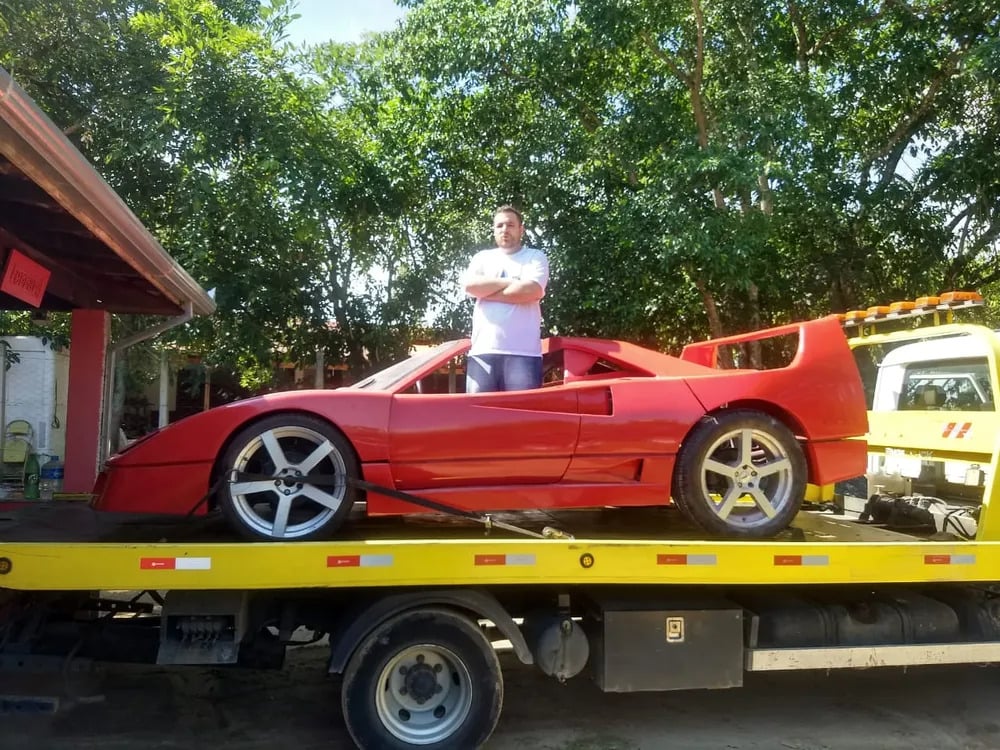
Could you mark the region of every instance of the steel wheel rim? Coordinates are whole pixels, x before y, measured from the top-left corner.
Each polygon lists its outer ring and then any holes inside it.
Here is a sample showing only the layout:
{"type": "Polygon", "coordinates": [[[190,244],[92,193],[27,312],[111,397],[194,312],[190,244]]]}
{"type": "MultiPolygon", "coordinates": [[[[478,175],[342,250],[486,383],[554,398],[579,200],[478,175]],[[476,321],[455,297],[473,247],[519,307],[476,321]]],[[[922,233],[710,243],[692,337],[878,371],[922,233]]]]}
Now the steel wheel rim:
{"type": "Polygon", "coordinates": [[[243,524],[263,536],[279,539],[293,539],[308,535],[323,528],[343,505],[346,493],[346,483],[340,482],[334,487],[320,487],[304,481],[310,474],[346,477],[346,464],[339,450],[322,434],[307,427],[288,425],[266,430],[247,442],[234,461],[230,477],[229,491],[233,508],[243,524]],[[242,475],[269,475],[269,480],[254,479],[242,480],[242,475]],[[257,509],[262,505],[268,506],[272,512],[263,514],[257,509]],[[293,512],[296,518],[305,516],[305,520],[292,521],[293,512]]]}
{"type": "Polygon", "coordinates": [[[795,476],[791,458],[778,439],[769,432],[751,428],[738,428],[724,433],[710,445],[700,472],[700,483],[702,494],[711,511],[721,520],[728,524],[745,528],[754,528],[768,523],[794,501],[795,476]]]}
{"type": "Polygon", "coordinates": [[[449,739],[466,720],[472,708],[472,686],[470,673],[464,663],[449,649],[436,645],[422,644],[409,647],[392,657],[384,667],[376,684],[375,706],[378,717],[387,730],[400,741],[415,745],[429,745],[449,739]]]}

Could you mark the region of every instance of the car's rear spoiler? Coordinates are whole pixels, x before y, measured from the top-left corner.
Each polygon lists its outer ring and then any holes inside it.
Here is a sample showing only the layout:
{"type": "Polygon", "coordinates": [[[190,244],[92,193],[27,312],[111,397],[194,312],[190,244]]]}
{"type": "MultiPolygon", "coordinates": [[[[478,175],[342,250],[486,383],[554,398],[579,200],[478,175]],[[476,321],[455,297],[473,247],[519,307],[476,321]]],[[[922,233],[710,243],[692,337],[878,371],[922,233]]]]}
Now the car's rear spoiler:
{"type": "Polygon", "coordinates": [[[788,324],[776,327],[729,336],[690,344],[683,348],[680,359],[714,369],[718,367],[719,351],[721,347],[730,346],[751,342],[770,339],[788,335],[798,335],[804,326],[827,325],[839,329],[841,325],[840,317],[836,315],[830,315],[814,320],[788,324]]]}

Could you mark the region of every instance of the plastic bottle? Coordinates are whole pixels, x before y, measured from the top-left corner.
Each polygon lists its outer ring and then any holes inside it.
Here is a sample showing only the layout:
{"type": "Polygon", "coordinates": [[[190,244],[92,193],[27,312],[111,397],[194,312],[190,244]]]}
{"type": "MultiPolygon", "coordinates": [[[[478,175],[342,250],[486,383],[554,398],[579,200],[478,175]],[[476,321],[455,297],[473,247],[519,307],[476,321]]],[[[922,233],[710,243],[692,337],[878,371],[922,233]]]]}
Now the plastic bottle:
{"type": "Polygon", "coordinates": [[[35,500],[39,499],[39,491],[40,471],[38,458],[37,454],[30,452],[27,457],[24,469],[25,473],[24,478],[24,497],[28,500],[35,500]]]}
{"type": "Polygon", "coordinates": [[[45,500],[49,500],[53,499],[54,494],[61,491],[64,469],[58,455],[49,455],[49,460],[41,466],[39,477],[39,491],[40,499],[45,500]]]}

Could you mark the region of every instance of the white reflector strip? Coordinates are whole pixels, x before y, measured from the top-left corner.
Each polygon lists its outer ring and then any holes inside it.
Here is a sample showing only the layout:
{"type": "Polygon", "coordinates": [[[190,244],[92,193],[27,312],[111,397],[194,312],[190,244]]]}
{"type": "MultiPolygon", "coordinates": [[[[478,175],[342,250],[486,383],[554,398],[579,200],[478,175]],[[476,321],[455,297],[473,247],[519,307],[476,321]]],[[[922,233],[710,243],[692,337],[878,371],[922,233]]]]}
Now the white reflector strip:
{"type": "Polygon", "coordinates": [[[535,554],[506,554],[506,564],[509,566],[532,566],[536,564],[536,558],[535,554]]]}
{"type": "Polygon", "coordinates": [[[535,554],[479,554],[474,556],[474,566],[532,566],[536,564],[536,558],[535,554]]]}
{"type": "Polygon", "coordinates": [[[717,556],[714,554],[657,554],[657,565],[668,565],[691,566],[697,565],[706,566],[713,566],[717,564],[717,556]]]}
{"type": "Polygon", "coordinates": [[[774,566],[825,566],[829,565],[829,557],[826,555],[775,555],[774,560],[774,566]]]}
{"type": "Polygon", "coordinates": [[[193,558],[183,557],[181,558],[140,558],[139,565],[140,569],[147,570],[211,570],[211,557],[203,557],[193,558]]]}
{"type": "Polygon", "coordinates": [[[326,560],[326,567],[331,568],[379,567],[391,567],[394,563],[394,556],[391,554],[364,554],[362,555],[338,555],[328,556],[326,560]]]}
{"type": "Polygon", "coordinates": [[[829,557],[826,555],[804,555],[802,558],[802,564],[808,566],[824,566],[829,565],[829,557]]]}
{"type": "Polygon", "coordinates": [[[175,563],[175,570],[211,570],[211,557],[193,558],[176,558],[175,563]]]}
{"type": "Polygon", "coordinates": [[[388,567],[393,565],[394,559],[392,554],[384,554],[378,555],[372,554],[360,555],[360,567],[388,567]]]}

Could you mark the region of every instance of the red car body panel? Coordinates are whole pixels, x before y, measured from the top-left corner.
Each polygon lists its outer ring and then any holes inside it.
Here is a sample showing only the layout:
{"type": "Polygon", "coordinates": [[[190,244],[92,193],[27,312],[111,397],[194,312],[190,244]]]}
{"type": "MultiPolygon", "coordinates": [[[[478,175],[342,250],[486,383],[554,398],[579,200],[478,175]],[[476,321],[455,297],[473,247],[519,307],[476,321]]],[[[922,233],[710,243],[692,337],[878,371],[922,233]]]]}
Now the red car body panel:
{"type": "Polygon", "coordinates": [[[843,334],[839,317],[830,315],[805,325],[794,324],[759,332],[688,345],[681,357],[700,364],[714,365],[719,347],[734,343],[739,343],[787,334],[801,334],[798,351],[787,368],[762,371],[752,370],[710,370],[710,374],[687,378],[689,386],[709,412],[724,404],[744,400],[755,400],[777,405],[799,424],[804,436],[811,441],[838,440],[847,435],[861,435],[867,432],[867,412],[848,407],[863,399],[863,389],[853,356],[845,356],[841,346],[843,334]],[[842,403],[845,408],[829,408],[842,403]]]}
{"type": "MultiPolygon", "coordinates": [[[[348,388],[272,394],[229,404],[179,421],[142,440],[110,459],[96,485],[94,506],[101,510],[187,514],[207,492],[219,470],[219,462],[234,434],[253,421],[272,414],[298,412],[322,418],[340,430],[355,449],[365,480],[468,510],[478,511],[667,504],[675,459],[687,434],[707,414],[725,408],[756,408],[781,419],[803,442],[812,482],[825,484],[864,473],[866,443],[855,439],[867,431],[866,407],[860,378],[837,317],[831,317],[687,346],[680,359],[619,341],[558,337],[543,341],[544,361],[557,380],[537,390],[502,393],[419,393],[414,391],[469,346],[468,340],[449,342],[348,388]],[[788,367],[768,370],[720,370],[715,367],[720,347],[787,335],[798,336],[798,350],[788,367]]],[[[368,514],[425,512],[423,508],[372,492],[367,495],[368,514]]]]}

